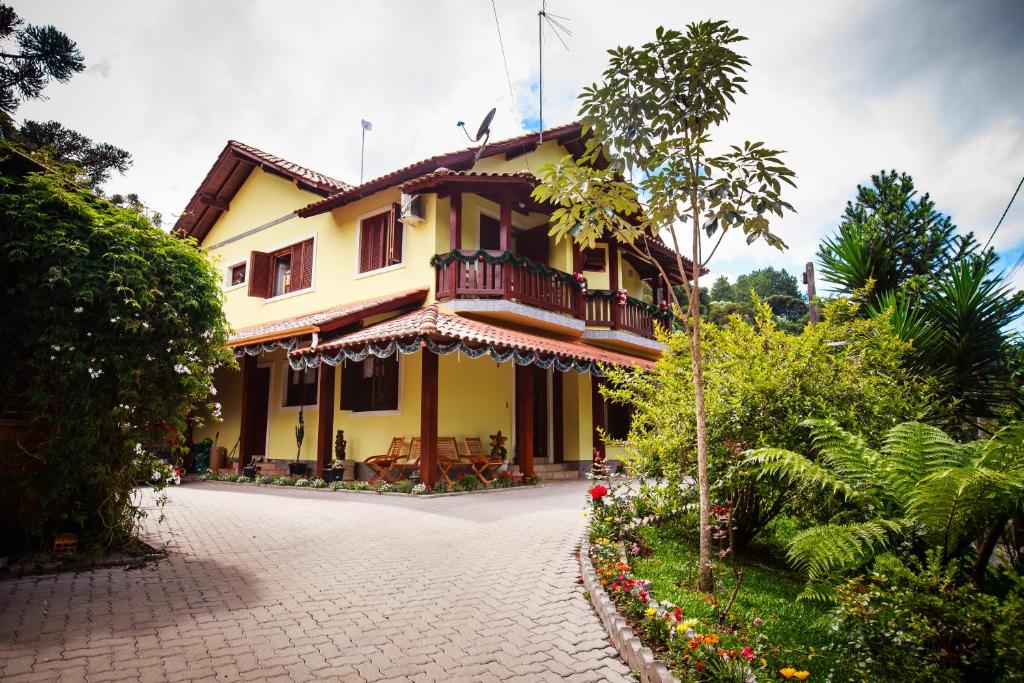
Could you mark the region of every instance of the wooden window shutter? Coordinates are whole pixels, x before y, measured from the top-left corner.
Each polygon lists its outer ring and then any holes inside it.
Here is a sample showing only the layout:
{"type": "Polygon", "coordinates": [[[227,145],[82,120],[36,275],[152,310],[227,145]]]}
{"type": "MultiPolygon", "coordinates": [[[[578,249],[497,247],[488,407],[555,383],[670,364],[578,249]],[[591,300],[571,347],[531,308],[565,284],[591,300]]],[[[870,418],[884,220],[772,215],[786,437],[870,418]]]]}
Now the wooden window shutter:
{"type": "Polygon", "coordinates": [[[403,258],[403,248],[404,226],[400,219],[401,215],[401,206],[398,202],[392,205],[389,235],[389,240],[386,265],[401,263],[403,258]]]}
{"type": "Polygon", "coordinates": [[[385,265],[386,253],[386,222],[390,214],[385,213],[363,220],[361,224],[360,255],[360,272],[366,272],[378,269],[385,265]]]}
{"type": "Polygon", "coordinates": [[[295,291],[310,288],[312,284],[313,252],[314,240],[311,238],[292,246],[291,273],[289,291],[295,291]]]}
{"type": "Polygon", "coordinates": [[[248,291],[249,296],[267,298],[270,296],[272,275],[271,272],[271,255],[263,252],[252,251],[250,255],[250,267],[248,291]]]}
{"type": "Polygon", "coordinates": [[[340,410],[359,410],[359,398],[362,391],[363,382],[362,377],[362,363],[349,360],[345,362],[341,372],[342,385],[341,387],[340,410]]]}

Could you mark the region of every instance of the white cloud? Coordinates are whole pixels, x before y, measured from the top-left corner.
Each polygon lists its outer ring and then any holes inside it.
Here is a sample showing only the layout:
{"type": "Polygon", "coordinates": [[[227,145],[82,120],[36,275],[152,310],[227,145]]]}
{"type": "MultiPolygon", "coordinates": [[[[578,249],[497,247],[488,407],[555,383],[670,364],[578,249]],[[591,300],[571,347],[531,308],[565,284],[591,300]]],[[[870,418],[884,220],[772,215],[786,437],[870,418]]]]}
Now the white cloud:
{"type": "MultiPolygon", "coordinates": [[[[136,157],[131,172],[108,183],[109,192],[135,192],[168,217],[181,210],[228,138],[238,139],[346,181],[358,180],[361,117],[375,124],[367,139],[367,178],[426,156],[467,145],[456,120],[472,128],[487,110],[496,105],[495,138],[519,133],[522,118],[536,116],[537,3],[496,0],[519,112],[513,112],[490,2],[284,3],[269,0],[241,3],[182,2],[141,4],[124,0],[83,8],[52,0],[14,3],[28,22],[54,24],[77,41],[93,69],[46,90],[50,100],[23,105],[19,117],[59,120],[93,138],[122,146],[136,157]]],[[[781,254],[760,243],[749,248],[739,236],[727,241],[711,265],[714,272],[734,275],[768,264],[799,271],[813,256],[820,237],[832,230],[856,186],[884,167],[907,171],[961,227],[987,237],[1024,169],[1023,91],[1016,87],[1024,54],[1020,5],[998,0],[966,4],[910,1],[896,8],[880,1],[815,3],[750,1],[711,6],[680,2],[549,0],[549,11],[568,17],[573,34],[568,52],[549,35],[545,52],[545,121],[549,126],[573,119],[579,89],[601,76],[610,47],[650,40],[657,25],[683,27],[686,22],[706,18],[728,18],[750,39],[742,48],[751,60],[749,95],[739,101],[721,140],[758,139],[787,151],[786,161],[797,172],[799,188],[788,196],[799,212],[777,226],[791,249],[781,254]]],[[[995,240],[1001,250],[1024,243],[1024,208],[1016,206],[995,240]]]]}

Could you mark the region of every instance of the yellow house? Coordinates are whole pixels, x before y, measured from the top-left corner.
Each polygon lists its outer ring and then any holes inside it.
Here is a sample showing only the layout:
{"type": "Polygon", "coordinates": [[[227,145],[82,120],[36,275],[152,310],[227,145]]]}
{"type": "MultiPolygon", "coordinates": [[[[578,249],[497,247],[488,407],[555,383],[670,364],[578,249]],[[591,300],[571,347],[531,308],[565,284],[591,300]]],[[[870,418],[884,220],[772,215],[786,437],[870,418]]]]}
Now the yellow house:
{"type": "MultiPolygon", "coordinates": [[[[223,420],[196,431],[196,440],[220,434],[220,445],[237,448],[239,469],[256,457],[268,467],[299,459],[318,474],[334,457],[335,430],[344,430],[347,459],[359,462],[387,453],[399,437],[407,454],[413,439],[423,444],[417,470],[428,486],[438,478],[438,437],[487,439],[499,430],[509,437],[509,457],[524,475],[573,478],[589,467],[594,450],[606,449],[600,434],[623,435],[630,419],[620,407],[605,404],[597,390],[603,363],[649,368],[660,352],[653,327],[668,316],[655,267],[609,241],[586,250],[548,236],[550,208],[531,199],[536,169],[547,162],[582,151],[581,126],[573,124],[468,149],[436,155],[354,187],[238,142],[228,142],[174,228],[196,239],[223,272],[226,310],[241,371],[219,371],[215,379],[223,420]],[[307,437],[298,451],[294,434],[301,408],[307,437]]],[[[675,279],[681,277],[675,254],[657,239],[649,239],[646,246],[675,279]]],[[[608,445],[609,460],[624,456],[608,445]]]]}

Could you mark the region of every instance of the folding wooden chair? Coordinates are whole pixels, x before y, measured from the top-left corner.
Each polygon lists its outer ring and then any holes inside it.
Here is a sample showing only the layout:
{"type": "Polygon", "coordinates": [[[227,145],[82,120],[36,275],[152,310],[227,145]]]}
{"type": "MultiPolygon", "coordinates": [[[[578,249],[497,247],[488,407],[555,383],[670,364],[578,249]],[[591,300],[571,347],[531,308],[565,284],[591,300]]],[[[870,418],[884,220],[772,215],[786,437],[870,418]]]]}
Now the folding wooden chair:
{"type": "Polygon", "coordinates": [[[421,467],[421,453],[422,455],[421,440],[419,437],[414,437],[411,442],[409,453],[406,458],[399,460],[394,463],[395,472],[398,479],[407,479],[421,467]]]}
{"type": "Polygon", "coordinates": [[[493,481],[493,477],[489,479],[487,476],[489,468],[496,471],[504,464],[504,460],[499,457],[493,457],[484,452],[482,441],[479,437],[465,437],[463,441],[466,451],[466,459],[471,465],[476,476],[484,483],[489,484],[493,481]]]}
{"type": "Polygon", "coordinates": [[[397,480],[390,474],[390,470],[401,457],[405,441],[403,437],[394,437],[391,442],[386,454],[372,456],[363,462],[375,472],[369,481],[372,482],[385,481],[389,483],[393,483],[397,480]]]}
{"type": "Polygon", "coordinates": [[[469,463],[461,460],[455,437],[439,437],[437,441],[437,452],[438,464],[442,479],[449,485],[453,484],[450,474],[452,469],[462,466],[470,465],[469,463]]]}

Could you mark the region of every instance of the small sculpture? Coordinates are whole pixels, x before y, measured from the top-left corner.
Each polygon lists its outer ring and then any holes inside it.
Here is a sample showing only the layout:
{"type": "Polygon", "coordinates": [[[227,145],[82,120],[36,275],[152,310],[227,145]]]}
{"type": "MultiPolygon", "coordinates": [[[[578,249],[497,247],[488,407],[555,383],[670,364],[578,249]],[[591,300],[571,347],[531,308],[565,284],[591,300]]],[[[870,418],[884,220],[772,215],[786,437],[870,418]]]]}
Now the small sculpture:
{"type": "Polygon", "coordinates": [[[346,459],[346,450],[347,442],[344,437],[344,430],[339,429],[336,434],[335,445],[335,454],[336,460],[341,461],[346,459]]]}
{"type": "Polygon", "coordinates": [[[507,455],[507,450],[504,445],[508,438],[508,437],[502,435],[501,430],[498,430],[496,434],[490,435],[490,440],[491,450],[490,455],[494,458],[498,458],[505,459],[507,455]]]}
{"type": "Polygon", "coordinates": [[[591,474],[594,479],[601,478],[606,478],[609,476],[609,472],[606,461],[606,456],[595,447],[593,450],[593,460],[591,474]]]}

